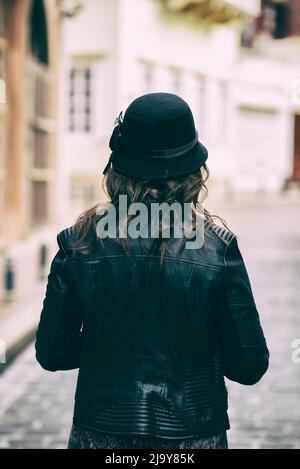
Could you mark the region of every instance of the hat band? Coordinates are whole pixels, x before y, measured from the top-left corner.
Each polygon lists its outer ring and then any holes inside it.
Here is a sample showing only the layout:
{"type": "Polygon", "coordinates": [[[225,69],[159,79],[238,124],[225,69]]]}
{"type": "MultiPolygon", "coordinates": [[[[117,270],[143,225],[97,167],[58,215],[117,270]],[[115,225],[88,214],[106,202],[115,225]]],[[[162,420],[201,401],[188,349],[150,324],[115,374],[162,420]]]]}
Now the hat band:
{"type": "Polygon", "coordinates": [[[181,156],[185,153],[192,149],[198,142],[198,132],[196,132],[195,138],[189,143],[182,146],[170,149],[158,150],[145,150],[141,152],[134,148],[128,146],[122,142],[121,146],[124,150],[129,151],[136,155],[140,158],[145,157],[169,159],[175,158],[181,156]]]}

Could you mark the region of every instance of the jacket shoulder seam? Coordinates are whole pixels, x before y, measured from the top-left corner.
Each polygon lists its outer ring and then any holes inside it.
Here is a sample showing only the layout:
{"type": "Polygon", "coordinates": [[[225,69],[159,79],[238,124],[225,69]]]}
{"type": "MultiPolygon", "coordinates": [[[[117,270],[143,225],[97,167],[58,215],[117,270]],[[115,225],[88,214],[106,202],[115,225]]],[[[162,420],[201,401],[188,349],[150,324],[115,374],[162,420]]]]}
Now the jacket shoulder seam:
{"type": "Polygon", "coordinates": [[[57,242],[59,246],[62,250],[67,257],[68,255],[68,250],[66,246],[66,242],[69,236],[70,237],[72,234],[72,227],[68,227],[64,229],[57,234],[57,242]]]}
{"type": "Polygon", "coordinates": [[[225,228],[207,220],[205,220],[205,225],[208,229],[209,231],[214,233],[226,246],[230,243],[235,236],[231,231],[225,228]]]}
{"type": "MultiPolygon", "coordinates": [[[[193,260],[182,258],[176,258],[176,256],[167,256],[166,254],[165,259],[167,260],[171,260],[182,263],[190,264],[195,266],[201,266],[221,271],[223,268],[222,266],[212,265],[205,263],[193,260]]],[[[124,254],[112,254],[114,255],[91,256],[84,258],[75,258],[77,259],[69,258],[67,263],[71,264],[81,262],[85,263],[91,260],[95,261],[98,260],[109,259],[120,258],[120,257],[124,258],[127,256],[124,254]]],[[[159,256],[152,255],[152,256],[145,254],[135,254],[131,256],[134,258],[154,258],[159,259],[159,256]]]]}

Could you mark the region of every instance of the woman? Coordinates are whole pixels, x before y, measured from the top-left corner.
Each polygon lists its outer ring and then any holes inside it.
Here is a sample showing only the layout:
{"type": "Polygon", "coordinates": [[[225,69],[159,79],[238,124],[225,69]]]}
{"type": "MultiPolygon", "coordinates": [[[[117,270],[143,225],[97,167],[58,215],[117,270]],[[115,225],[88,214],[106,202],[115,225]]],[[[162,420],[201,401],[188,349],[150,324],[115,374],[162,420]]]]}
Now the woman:
{"type": "Polygon", "coordinates": [[[223,377],[249,386],[259,381],[268,368],[269,354],[243,260],[234,234],[226,228],[215,224],[211,215],[197,202],[206,192],[205,182],[208,176],[206,148],[199,142],[192,114],[187,103],[176,95],[165,93],[153,93],[136,98],[117,121],[110,140],[111,156],[105,170],[104,186],[109,198],[107,204],[95,206],[82,214],[74,225],[60,232],[57,237],[59,249],[52,262],[40,321],[36,335],[36,357],[41,366],[49,371],[79,369],[72,429],[68,448],[227,448],[227,431],[230,427],[227,412],[227,392],[223,377]],[[163,214],[154,228],[153,217],[145,216],[163,202],[163,214]],[[168,207],[175,203],[178,208],[190,207],[192,215],[185,219],[185,211],[174,211],[168,220],[168,207]],[[124,196],[129,209],[124,212],[124,196]],[[145,214],[136,220],[139,211],[145,214]]]}

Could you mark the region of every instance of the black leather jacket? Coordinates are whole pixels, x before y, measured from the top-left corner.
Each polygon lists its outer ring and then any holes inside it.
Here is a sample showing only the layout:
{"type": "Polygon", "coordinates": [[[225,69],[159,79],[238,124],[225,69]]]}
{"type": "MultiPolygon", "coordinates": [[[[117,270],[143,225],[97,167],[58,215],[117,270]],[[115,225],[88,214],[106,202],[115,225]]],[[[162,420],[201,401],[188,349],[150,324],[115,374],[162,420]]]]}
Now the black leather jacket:
{"type": "Polygon", "coordinates": [[[36,335],[36,358],[44,369],[52,371],[79,368],[79,373],[75,398],[74,423],[83,428],[114,433],[149,434],[165,437],[208,436],[230,427],[227,412],[227,392],[223,377],[249,386],[258,382],[268,368],[269,354],[243,260],[239,250],[236,237],[228,231],[207,222],[205,226],[205,243],[201,249],[185,249],[178,260],[176,256],[179,240],[174,240],[162,266],[157,255],[146,256],[138,241],[131,240],[132,257],[128,259],[118,240],[107,239],[90,256],[70,251],[70,243],[75,235],[71,226],[57,235],[59,249],[52,262],[40,321],[36,335]]]}

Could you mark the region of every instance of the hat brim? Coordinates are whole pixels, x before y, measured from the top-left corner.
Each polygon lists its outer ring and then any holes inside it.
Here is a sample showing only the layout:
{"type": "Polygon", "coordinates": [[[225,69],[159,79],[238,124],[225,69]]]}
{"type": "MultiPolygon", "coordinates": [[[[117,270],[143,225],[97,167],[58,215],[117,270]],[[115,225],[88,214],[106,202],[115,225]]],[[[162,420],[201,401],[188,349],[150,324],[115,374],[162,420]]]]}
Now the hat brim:
{"type": "Polygon", "coordinates": [[[208,152],[205,146],[198,141],[196,145],[190,150],[184,154],[178,157],[170,159],[168,158],[159,158],[155,157],[143,158],[128,156],[120,151],[112,163],[114,171],[123,175],[136,178],[153,180],[162,179],[169,179],[187,175],[201,168],[208,158],[208,152]]]}

